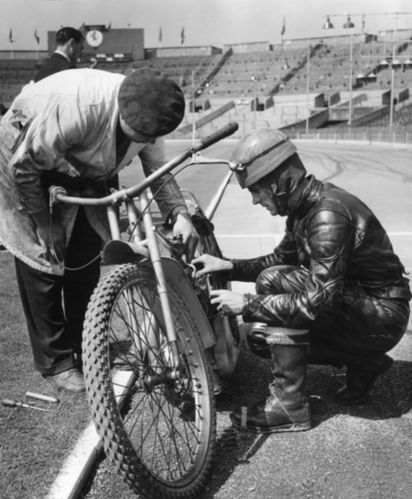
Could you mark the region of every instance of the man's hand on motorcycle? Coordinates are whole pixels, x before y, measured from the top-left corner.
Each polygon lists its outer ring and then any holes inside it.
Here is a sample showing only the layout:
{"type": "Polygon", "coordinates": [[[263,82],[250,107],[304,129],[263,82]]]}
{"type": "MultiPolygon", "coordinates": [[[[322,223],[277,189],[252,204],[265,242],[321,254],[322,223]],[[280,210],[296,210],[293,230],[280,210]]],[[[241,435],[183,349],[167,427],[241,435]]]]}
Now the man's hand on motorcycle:
{"type": "Polygon", "coordinates": [[[221,259],[217,257],[208,254],[204,254],[200,256],[195,258],[191,262],[196,268],[195,278],[200,278],[205,275],[211,273],[222,271],[228,271],[232,270],[233,266],[232,262],[229,260],[221,259]]]}
{"type": "Polygon", "coordinates": [[[176,240],[181,240],[186,247],[186,258],[189,262],[192,258],[197,244],[199,239],[199,236],[190,219],[187,215],[179,213],[176,218],[173,228],[173,238],[176,240]]]}
{"type": "Polygon", "coordinates": [[[221,289],[219,290],[213,290],[210,292],[211,300],[210,299],[211,304],[217,305],[217,309],[226,315],[237,315],[242,313],[243,306],[244,302],[244,298],[243,294],[236,293],[229,290],[221,289]]]}

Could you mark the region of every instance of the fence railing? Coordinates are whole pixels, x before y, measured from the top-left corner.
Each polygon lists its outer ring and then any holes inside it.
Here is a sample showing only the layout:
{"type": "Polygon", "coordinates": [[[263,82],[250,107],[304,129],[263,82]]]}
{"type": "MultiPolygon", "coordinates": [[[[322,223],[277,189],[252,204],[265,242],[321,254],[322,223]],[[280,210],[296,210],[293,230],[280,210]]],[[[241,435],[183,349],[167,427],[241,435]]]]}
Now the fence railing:
{"type": "Polygon", "coordinates": [[[412,144],[412,131],[411,127],[356,127],[354,128],[349,128],[319,129],[311,131],[307,134],[303,131],[288,130],[287,135],[292,139],[306,139],[340,141],[365,141],[370,143],[381,142],[385,142],[403,144],[412,144]]]}
{"type": "MultiPolygon", "coordinates": [[[[381,142],[412,145],[412,127],[393,127],[383,126],[381,127],[364,127],[344,128],[336,127],[328,129],[319,129],[311,130],[307,133],[303,129],[298,130],[288,129],[283,132],[293,140],[297,139],[320,140],[327,140],[335,142],[344,141],[360,141],[369,143],[369,144],[381,142]]],[[[234,117],[228,116],[227,121],[235,120],[239,122],[239,130],[231,137],[236,139],[244,137],[255,129],[258,128],[271,126],[272,124],[259,120],[255,123],[251,120],[247,120],[243,119],[239,120],[237,116],[234,117]]],[[[222,116],[218,119],[210,122],[196,130],[196,136],[200,138],[204,137],[213,132],[225,124],[225,117],[222,116]]]]}

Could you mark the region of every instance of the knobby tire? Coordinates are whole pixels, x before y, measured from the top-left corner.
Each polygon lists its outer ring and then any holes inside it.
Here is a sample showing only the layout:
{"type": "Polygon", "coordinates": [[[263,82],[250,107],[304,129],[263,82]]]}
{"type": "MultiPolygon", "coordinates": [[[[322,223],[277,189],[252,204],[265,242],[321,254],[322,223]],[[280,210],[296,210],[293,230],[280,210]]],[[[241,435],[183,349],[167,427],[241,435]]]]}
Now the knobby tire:
{"type": "Polygon", "coordinates": [[[105,452],[129,487],[141,497],[172,498],[195,498],[204,485],[211,468],[216,434],[216,412],[210,371],[196,326],[189,310],[174,291],[169,289],[168,293],[176,332],[180,363],[178,379],[171,377],[171,351],[166,336],[156,285],[156,280],[150,267],[131,264],[124,264],[116,267],[100,281],[92,297],[86,314],[83,344],[83,366],[87,397],[96,428],[102,440],[105,452]]]}

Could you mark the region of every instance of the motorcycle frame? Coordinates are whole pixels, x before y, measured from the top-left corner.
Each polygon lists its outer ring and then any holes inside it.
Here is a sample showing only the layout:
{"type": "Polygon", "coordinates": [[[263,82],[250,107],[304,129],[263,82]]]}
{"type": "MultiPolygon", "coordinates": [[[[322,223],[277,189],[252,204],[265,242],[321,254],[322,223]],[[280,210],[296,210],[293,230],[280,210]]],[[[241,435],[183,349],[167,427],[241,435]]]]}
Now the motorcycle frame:
{"type": "Polygon", "coordinates": [[[112,239],[105,245],[102,256],[103,264],[109,265],[127,263],[139,263],[145,260],[150,260],[156,279],[162,311],[164,317],[166,333],[172,350],[172,362],[173,368],[172,377],[178,377],[179,358],[176,337],[168,294],[165,271],[164,267],[168,267],[168,272],[179,285],[179,291],[194,314],[205,348],[208,348],[214,344],[214,335],[205,313],[187,280],[187,276],[178,262],[171,258],[166,258],[161,255],[150,208],[148,189],[154,181],[170,171],[187,159],[191,158],[190,164],[209,163],[227,163],[232,170],[234,166],[226,160],[211,160],[200,156],[199,151],[234,133],[238,128],[238,123],[229,123],[224,127],[208,137],[200,141],[178,156],[171,160],[147,177],[140,183],[132,187],[114,191],[108,196],[101,198],[87,198],[68,196],[64,188],[57,186],[50,187],[50,205],[59,202],[75,205],[88,206],[105,206],[112,239]],[[125,205],[130,228],[132,232],[132,242],[127,242],[121,239],[121,234],[119,218],[119,207],[123,202],[125,205]],[[142,220],[145,234],[140,230],[140,220],[142,220]],[[140,210],[135,206],[135,201],[140,202],[140,210]]]}

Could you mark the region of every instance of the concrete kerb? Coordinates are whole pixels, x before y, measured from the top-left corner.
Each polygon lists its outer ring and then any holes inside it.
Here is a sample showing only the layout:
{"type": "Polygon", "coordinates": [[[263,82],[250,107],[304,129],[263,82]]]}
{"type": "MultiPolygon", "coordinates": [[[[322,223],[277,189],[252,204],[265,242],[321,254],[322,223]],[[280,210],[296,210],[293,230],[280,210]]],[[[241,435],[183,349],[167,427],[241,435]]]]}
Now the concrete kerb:
{"type": "MultiPolygon", "coordinates": [[[[66,459],[48,494],[45,499],[75,499],[79,496],[96,461],[104,448],[97,433],[93,422],[91,422],[81,434],[71,453],[66,459]]],[[[228,172],[216,194],[209,204],[205,211],[206,216],[211,220],[230,180],[233,172],[228,172]]]]}

